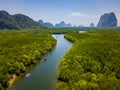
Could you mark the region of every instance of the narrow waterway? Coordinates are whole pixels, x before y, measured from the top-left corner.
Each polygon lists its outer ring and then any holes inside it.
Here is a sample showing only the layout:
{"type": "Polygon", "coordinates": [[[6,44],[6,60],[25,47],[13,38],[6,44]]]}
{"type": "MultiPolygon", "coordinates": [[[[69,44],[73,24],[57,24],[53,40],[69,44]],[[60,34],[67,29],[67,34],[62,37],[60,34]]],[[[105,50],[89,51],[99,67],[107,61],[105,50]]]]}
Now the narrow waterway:
{"type": "Polygon", "coordinates": [[[57,72],[59,64],[59,62],[64,55],[65,55],[66,51],[70,49],[72,45],[72,43],[65,39],[63,34],[54,34],[53,36],[57,41],[57,45],[54,50],[53,50],[46,56],[46,60],[45,62],[41,62],[39,63],[28,72],[30,75],[31,73],[30,77],[25,78],[24,76],[22,79],[21,79],[14,85],[13,86],[11,89],[12,90],[55,90],[57,77],[57,72]]]}

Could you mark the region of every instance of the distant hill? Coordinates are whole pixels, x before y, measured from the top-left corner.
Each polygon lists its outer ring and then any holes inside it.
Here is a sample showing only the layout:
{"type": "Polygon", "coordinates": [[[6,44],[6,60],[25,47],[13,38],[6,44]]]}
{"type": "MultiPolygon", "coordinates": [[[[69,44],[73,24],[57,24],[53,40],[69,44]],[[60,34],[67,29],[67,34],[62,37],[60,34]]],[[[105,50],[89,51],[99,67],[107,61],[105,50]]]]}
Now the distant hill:
{"type": "Polygon", "coordinates": [[[55,27],[65,27],[66,25],[64,21],[59,22],[61,23],[55,24],[55,27]]]}
{"type": "Polygon", "coordinates": [[[37,21],[39,22],[39,23],[48,27],[53,28],[60,28],[64,27],[62,28],[67,27],[84,27],[84,25],[81,25],[83,24],[76,26],[78,25],[71,25],[71,23],[67,23],[67,24],[63,21],[62,21],[59,23],[55,24],[55,27],[52,23],[48,22],[45,22],[41,19],[37,21]]]}
{"type": "Polygon", "coordinates": [[[97,27],[101,28],[112,27],[117,27],[117,19],[114,13],[115,12],[110,12],[112,13],[107,13],[101,16],[98,24],[97,27]]]}
{"type": "Polygon", "coordinates": [[[4,11],[0,11],[0,29],[17,29],[32,28],[39,28],[37,27],[41,28],[45,28],[45,26],[44,26],[39,23],[35,21],[29,17],[25,15],[21,14],[10,15],[8,12],[4,11]]]}
{"type": "Polygon", "coordinates": [[[82,25],[78,25],[78,27],[84,27],[84,25],[80,24],[82,25]]]}
{"type": "Polygon", "coordinates": [[[51,28],[56,27],[56,28],[67,27],[74,27],[69,23],[67,24],[63,21],[59,22],[61,23],[55,24],[55,27],[52,23],[46,22],[45,22],[42,20],[37,21],[41,24],[51,28]]]}
{"type": "Polygon", "coordinates": [[[94,23],[92,23],[91,22],[90,27],[95,27],[94,23]]]}
{"type": "Polygon", "coordinates": [[[13,15],[13,16],[15,20],[21,28],[31,28],[42,27],[44,26],[40,24],[29,17],[21,14],[17,14],[13,15]]]}
{"type": "Polygon", "coordinates": [[[16,21],[15,20],[12,16],[12,14],[11,16],[8,12],[4,11],[0,11],[0,29],[19,29],[20,28],[16,21]]]}
{"type": "Polygon", "coordinates": [[[55,24],[55,27],[59,27],[57,28],[62,27],[71,27],[73,26],[69,23],[70,24],[67,24],[63,21],[59,22],[61,23],[55,24]]]}
{"type": "Polygon", "coordinates": [[[15,25],[15,23],[12,23],[8,21],[6,21],[2,19],[0,19],[0,29],[20,29],[18,25],[15,25]]]}
{"type": "Polygon", "coordinates": [[[43,22],[43,20],[40,20],[37,22],[43,25],[48,27],[53,28],[54,26],[52,23],[48,22],[43,22]]]}

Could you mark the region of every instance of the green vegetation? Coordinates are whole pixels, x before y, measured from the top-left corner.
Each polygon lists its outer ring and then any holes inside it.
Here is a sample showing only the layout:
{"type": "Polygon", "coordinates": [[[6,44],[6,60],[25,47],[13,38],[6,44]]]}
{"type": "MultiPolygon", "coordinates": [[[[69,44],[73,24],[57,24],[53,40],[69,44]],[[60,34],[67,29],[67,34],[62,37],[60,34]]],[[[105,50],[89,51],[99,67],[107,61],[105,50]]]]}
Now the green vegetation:
{"type": "Polygon", "coordinates": [[[13,29],[11,30],[15,29],[19,30],[17,29],[26,29],[27,28],[29,29],[32,28],[30,29],[35,28],[48,28],[46,26],[42,25],[39,23],[35,21],[31,18],[25,15],[21,14],[10,15],[8,12],[4,11],[0,11],[0,29],[6,29],[4,30],[9,29],[7,30],[13,29]]]}
{"type": "Polygon", "coordinates": [[[7,88],[9,85],[9,80],[12,78],[13,74],[20,75],[20,73],[22,73],[26,71],[26,67],[37,62],[37,60],[40,60],[43,55],[47,54],[47,52],[51,50],[55,45],[56,44],[56,40],[48,33],[46,33],[40,32],[36,34],[32,32],[28,31],[6,31],[2,30],[4,31],[0,31],[0,90],[3,90],[3,88],[7,88]]]}
{"type": "MultiPolygon", "coordinates": [[[[48,28],[40,30],[39,28],[37,29],[33,29],[29,30],[31,29],[27,30],[25,28],[24,33],[25,31],[29,32],[27,31],[35,33],[44,32],[54,34],[65,34],[71,32],[77,32],[84,29],[84,28],[48,28]]],[[[87,29],[85,29],[85,30],[86,30],[87,29]]]]}
{"type": "Polygon", "coordinates": [[[61,60],[58,73],[57,90],[119,90],[120,80],[120,61],[119,63],[120,57],[120,33],[119,28],[113,29],[115,28],[110,28],[106,30],[102,29],[98,29],[94,28],[88,29],[90,28],[55,28],[51,29],[50,28],[42,30],[36,29],[27,30],[11,31],[1,30],[0,33],[0,90],[3,90],[9,86],[9,80],[12,78],[13,74],[20,75],[20,74],[25,72],[26,71],[26,67],[36,63],[37,61],[41,59],[41,57],[51,50],[56,43],[56,40],[48,33],[66,33],[65,38],[73,42],[73,46],[66,54],[61,60]],[[86,33],[77,33],[78,31],[83,29],[84,30],[88,30],[88,32],[86,33]]]}
{"type": "Polygon", "coordinates": [[[59,66],[58,77],[57,86],[57,90],[120,90],[120,48],[120,31],[118,30],[100,30],[92,31],[90,30],[89,32],[85,33],[69,33],[65,35],[66,36],[64,37],[73,42],[73,46],[66,54],[62,59],[59,66]]]}

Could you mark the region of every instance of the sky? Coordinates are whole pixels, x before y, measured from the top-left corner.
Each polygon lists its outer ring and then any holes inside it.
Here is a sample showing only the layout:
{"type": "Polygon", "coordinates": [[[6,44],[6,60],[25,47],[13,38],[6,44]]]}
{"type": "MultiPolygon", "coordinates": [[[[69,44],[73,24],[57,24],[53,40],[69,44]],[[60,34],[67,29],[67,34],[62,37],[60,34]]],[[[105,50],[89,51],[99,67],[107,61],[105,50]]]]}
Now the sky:
{"type": "Polygon", "coordinates": [[[14,14],[24,14],[30,17],[36,21],[39,21],[37,20],[41,19],[46,22],[50,22],[54,24],[58,23],[62,21],[65,21],[67,23],[71,23],[73,25],[81,25],[81,24],[85,26],[89,26],[91,24],[89,23],[94,23],[96,26],[100,18],[100,16],[106,13],[114,12],[118,20],[118,26],[120,26],[120,0],[0,0],[0,10],[4,10],[8,12],[13,15],[14,14]]]}

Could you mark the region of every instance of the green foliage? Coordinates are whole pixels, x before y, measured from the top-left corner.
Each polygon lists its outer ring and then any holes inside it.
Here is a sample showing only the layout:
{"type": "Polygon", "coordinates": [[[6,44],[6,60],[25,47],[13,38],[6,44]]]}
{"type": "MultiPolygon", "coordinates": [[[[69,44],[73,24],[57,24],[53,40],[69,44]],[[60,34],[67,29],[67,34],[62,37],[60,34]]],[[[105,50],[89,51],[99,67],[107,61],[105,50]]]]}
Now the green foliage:
{"type": "Polygon", "coordinates": [[[69,33],[65,35],[66,36],[64,37],[73,42],[73,46],[66,54],[62,59],[60,63],[58,74],[57,90],[99,90],[120,90],[120,86],[119,88],[120,82],[120,31],[118,30],[92,30],[88,31],[90,32],[84,33],[79,33],[73,32],[75,33],[69,33]]]}
{"type": "Polygon", "coordinates": [[[18,29],[29,28],[27,29],[34,28],[48,28],[46,26],[42,25],[39,23],[35,21],[29,17],[25,15],[21,14],[10,15],[8,12],[4,11],[0,11],[0,29],[18,29]]]}
{"type": "Polygon", "coordinates": [[[34,33],[45,32],[53,34],[64,34],[70,32],[78,32],[79,30],[83,30],[83,28],[49,28],[41,30],[37,29],[32,29],[31,31],[34,33]]]}
{"type": "MultiPolygon", "coordinates": [[[[40,60],[42,56],[43,55],[47,54],[47,52],[51,50],[56,43],[56,40],[48,33],[44,33],[40,32],[36,34],[32,33],[33,32],[23,31],[0,31],[0,88],[5,87],[3,88],[7,88],[9,85],[8,80],[9,82],[10,78],[13,74],[20,75],[20,73],[21,73],[25,72],[26,68],[26,66],[28,66],[37,62],[37,60],[40,60]]],[[[2,90],[1,88],[0,90],[2,90]]]]}
{"type": "Polygon", "coordinates": [[[4,90],[3,86],[0,84],[0,90],[4,90]]]}

